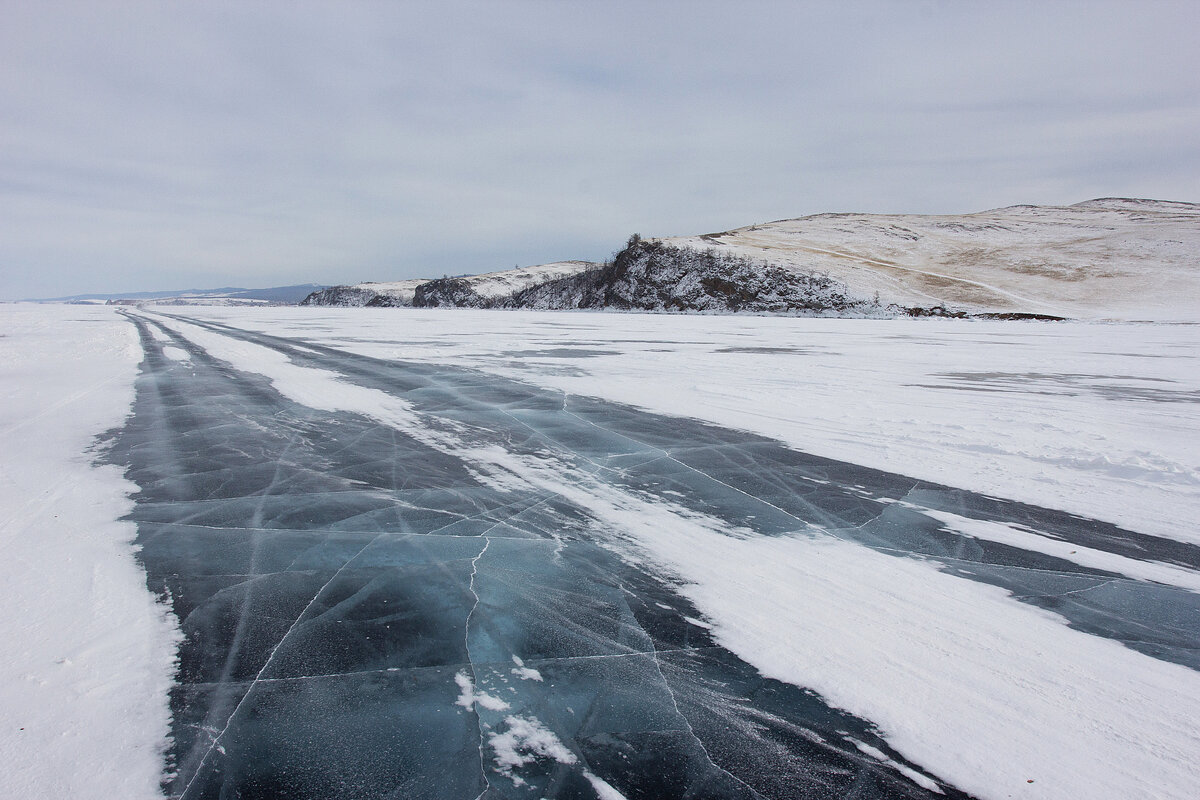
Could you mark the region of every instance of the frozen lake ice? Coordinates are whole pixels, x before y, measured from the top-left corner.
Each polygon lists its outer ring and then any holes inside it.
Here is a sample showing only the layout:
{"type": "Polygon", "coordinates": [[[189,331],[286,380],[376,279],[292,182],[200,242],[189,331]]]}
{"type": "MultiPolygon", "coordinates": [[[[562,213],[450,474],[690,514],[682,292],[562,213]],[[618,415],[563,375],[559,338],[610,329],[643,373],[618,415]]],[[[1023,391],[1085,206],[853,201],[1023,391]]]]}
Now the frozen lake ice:
{"type": "Polygon", "coordinates": [[[1043,324],[324,309],[46,310],[7,317],[5,376],[35,399],[13,403],[0,428],[9,454],[0,488],[13,511],[2,530],[44,600],[12,618],[9,686],[39,687],[5,701],[24,727],[7,748],[29,747],[8,785],[81,787],[68,770],[37,777],[37,754],[86,736],[79,760],[122,796],[148,796],[104,765],[136,763],[139,782],[164,746],[169,797],[1009,797],[1188,797],[1197,780],[1200,644],[1199,331],[1195,326],[1043,324]],[[91,537],[130,531],[142,576],[91,537]],[[79,486],[50,506],[23,488],[24,473],[43,484],[79,486]],[[179,636],[146,619],[135,592],[163,601],[179,636]],[[107,427],[102,466],[65,457],[107,427]],[[77,632],[72,612],[105,625],[77,632]]]}
{"type": "MultiPolygon", "coordinates": [[[[1135,772],[1164,757],[1091,730],[1145,715],[1120,709],[1123,693],[1143,695],[1150,707],[1179,716],[1196,705],[1200,642],[1200,546],[1081,516],[807,453],[760,435],[581,395],[456,364],[348,352],[327,336],[275,335],[222,321],[130,314],[146,349],[134,412],[110,455],[140,487],[132,516],[151,589],[169,598],[184,631],[173,710],[172,797],[411,797],[673,797],[917,797],[1020,785],[1035,794],[1087,784],[1071,761],[1111,749],[1135,772]],[[976,777],[929,752],[949,745],[972,750],[976,777]],[[1041,755],[1049,737],[1073,742],[1050,771],[1041,755]]],[[[597,343],[502,353],[504,359],[590,359],[612,352],[597,343]]],[[[996,376],[945,376],[944,381],[996,381],[996,376]]]]}

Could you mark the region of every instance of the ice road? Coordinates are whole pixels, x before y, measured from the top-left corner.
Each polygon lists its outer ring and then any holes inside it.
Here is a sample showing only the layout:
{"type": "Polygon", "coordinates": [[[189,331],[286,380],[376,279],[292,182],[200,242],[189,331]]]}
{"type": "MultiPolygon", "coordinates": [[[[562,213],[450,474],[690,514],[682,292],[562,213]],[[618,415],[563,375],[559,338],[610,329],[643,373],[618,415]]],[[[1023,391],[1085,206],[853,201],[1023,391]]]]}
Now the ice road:
{"type": "Polygon", "coordinates": [[[292,332],[285,336],[194,315],[129,312],[145,351],[133,411],[107,455],[138,486],[131,515],[151,590],[167,598],[182,626],[167,791],[170,797],[429,798],[1185,797],[1200,780],[1200,544],[802,452],[773,439],[448,364],[375,357],[292,332]]]}

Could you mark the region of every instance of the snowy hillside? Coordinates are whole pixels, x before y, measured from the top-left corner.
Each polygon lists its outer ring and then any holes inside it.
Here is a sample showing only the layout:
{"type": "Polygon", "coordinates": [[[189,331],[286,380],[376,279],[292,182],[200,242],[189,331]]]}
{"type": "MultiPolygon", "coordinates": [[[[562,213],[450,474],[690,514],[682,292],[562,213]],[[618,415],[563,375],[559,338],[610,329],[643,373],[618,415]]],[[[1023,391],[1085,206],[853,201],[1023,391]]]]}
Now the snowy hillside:
{"type": "Polygon", "coordinates": [[[600,265],[584,261],[565,261],[469,276],[435,279],[415,279],[393,282],[369,282],[348,286],[337,286],[311,293],[300,305],[342,306],[346,307],[363,306],[382,307],[415,305],[419,307],[454,306],[484,307],[530,287],[571,276],[600,265]]]}
{"type": "Polygon", "coordinates": [[[477,294],[483,297],[492,298],[510,295],[534,285],[566,277],[599,266],[592,262],[574,260],[534,266],[467,277],[462,279],[477,294]]]}
{"type": "Polygon", "coordinates": [[[301,301],[300,305],[337,306],[346,307],[375,306],[404,306],[411,305],[415,289],[424,282],[423,278],[411,280],[390,282],[369,282],[348,286],[333,286],[311,293],[301,301]]]}
{"type": "Polygon", "coordinates": [[[802,271],[827,273],[861,297],[879,293],[880,302],[908,307],[944,306],[974,312],[1027,312],[1083,318],[1200,319],[1200,204],[1106,197],[1065,207],[1017,206],[963,215],[824,214],[761,224],[718,233],[662,239],[668,244],[697,249],[715,249],[802,271]]]}

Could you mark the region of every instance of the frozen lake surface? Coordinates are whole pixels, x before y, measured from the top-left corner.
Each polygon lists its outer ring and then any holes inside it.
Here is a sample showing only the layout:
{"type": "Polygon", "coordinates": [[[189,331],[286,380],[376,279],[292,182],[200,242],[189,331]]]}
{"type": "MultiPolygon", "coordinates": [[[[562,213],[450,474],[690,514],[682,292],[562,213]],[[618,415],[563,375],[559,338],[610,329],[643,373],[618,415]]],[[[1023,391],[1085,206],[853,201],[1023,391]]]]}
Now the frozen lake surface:
{"type": "Polygon", "coordinates": [[[131,416],[112,436],[105,460],[128,471],[139,558],[153,592],[165,598],[181,626],[178,671],[171,691],[170,797],[684,798],[1188,796],[1200,777],[1200,531],[1196,530],[1199,379],[1195,327],[672,317],[636,315],[278,309],[190,309],[180,313],[128,312],[143,354],[131,416]]]}

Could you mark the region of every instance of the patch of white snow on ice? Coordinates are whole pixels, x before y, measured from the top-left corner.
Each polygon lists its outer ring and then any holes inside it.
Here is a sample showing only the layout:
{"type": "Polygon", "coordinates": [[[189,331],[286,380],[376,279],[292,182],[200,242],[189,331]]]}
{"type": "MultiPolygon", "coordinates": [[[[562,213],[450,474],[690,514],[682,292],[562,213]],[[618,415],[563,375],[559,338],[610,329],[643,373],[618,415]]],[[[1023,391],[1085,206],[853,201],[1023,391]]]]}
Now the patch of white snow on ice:
{"type": "Polygon", "coordinates": [[[493,748],[495,762],[499,770],[506,774],[542,758],[548,758],[562,764],[570,765],[578,762],[575,754],[565,747],[556,735],[535,718],[513,715],[505,718],[504,722],[508,727],[502,732],[494,732],[489,735],[489,745],[493,748]]]}
{"type": "Polygon", "coordinates": [[[928,777],[890,758],[879,749],[851,737],[847,737],[849,741],[855,745],[857,749],[872,758],[887,764],[924,789],[940,794],[945,793],[937,783],[928,777]]]}
{"type": "Polygon", "coordinates": [[[1079,565],[1116,573],[1127,577],[1170,585],[1200,593],[1200,574],[1194,570],[1154,561],[1144,561],[1079,545],[1047,535],[999,522],[973,519],[943,511],[930,509],[906,502],[902,505],[919,510],[922,514],[938,520],[957,533],[1059,558],[1079,565]]]}
{"type": "Polygon", "coordinates": [[[625,796],[601,778],[588,770],[583,770],[582,774],[596,792],[599,800],[628,800],[625,796]]]}
{"type": "Polygon", "coordinates": [[[166,345],[162,347],[163,355],[172,360],[182,362],[186,362],[190,361],[190,356],[186,351],[178,347],[170,345],[166,345]]]}
{"type": "Polygon", "coordinates": [[[485,709],[496,712],[506,711],[510,705],[500,698],[476,690],[470,677],[465,672],[461,671],[455,674],[455,681],[460,690],[460,695],[456,701],[456,704],[468,710],[473,710],[476,704],[485,709]]]}
{"type": "Polygon", "coordinates": [[[517,656],[513,654],[512,659],[516,666],[510,672],[514,675],[523,680],[530,680],[538,682],[543,682],[543,677],[537,669],[526,667],[523,661],[517,656]]]}

